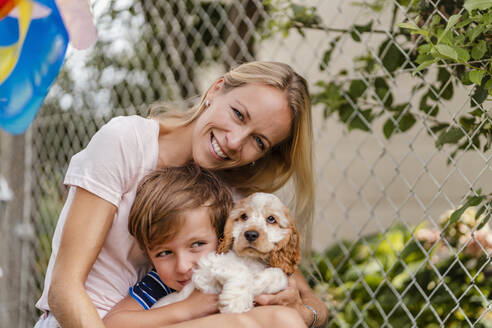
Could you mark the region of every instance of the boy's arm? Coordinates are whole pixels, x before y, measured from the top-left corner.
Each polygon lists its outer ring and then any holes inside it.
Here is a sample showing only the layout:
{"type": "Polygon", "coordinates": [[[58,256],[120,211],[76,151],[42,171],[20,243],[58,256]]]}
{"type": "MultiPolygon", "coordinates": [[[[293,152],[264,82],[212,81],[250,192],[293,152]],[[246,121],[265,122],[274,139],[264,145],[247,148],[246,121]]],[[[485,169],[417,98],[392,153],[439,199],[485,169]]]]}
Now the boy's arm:
{"type": "Polygon", "coordinates": [[[154,309],[146,310],[134,299],[128,296],[118,303],[103,319],[104,323],[107,328],[129,328],[144,327],[149,328],[166,326],[198,318],[218,312],[218,296],[215,294],[205,294],[195,290],[186,300],[154,309]]]}

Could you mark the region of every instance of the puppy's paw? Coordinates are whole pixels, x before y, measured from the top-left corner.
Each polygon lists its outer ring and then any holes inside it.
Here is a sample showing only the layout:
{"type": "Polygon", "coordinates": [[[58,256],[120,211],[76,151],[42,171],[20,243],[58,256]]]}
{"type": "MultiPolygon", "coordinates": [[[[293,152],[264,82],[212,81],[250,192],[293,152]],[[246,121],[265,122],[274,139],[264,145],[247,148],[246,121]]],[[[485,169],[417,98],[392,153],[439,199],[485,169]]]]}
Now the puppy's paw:
{"type": "Polygon", "coordinates": [[[278,268],[268,268],[256,274],[254,281],[254,291],[255,295],[264,294],[271,294],[276,293],[284,289],[288,286],[288,278],[286,274],[282,270],[278,268]]]}

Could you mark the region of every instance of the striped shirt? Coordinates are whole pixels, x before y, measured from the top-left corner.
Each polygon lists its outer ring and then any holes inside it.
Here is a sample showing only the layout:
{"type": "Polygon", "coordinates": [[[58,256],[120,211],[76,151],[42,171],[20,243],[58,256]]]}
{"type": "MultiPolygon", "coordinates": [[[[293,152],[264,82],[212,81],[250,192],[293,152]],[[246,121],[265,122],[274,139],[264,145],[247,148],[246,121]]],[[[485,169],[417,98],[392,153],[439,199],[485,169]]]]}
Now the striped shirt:
{"type": "Polygon", "coordinates": [[[139,303],[145,310],[149,310],[159,299],[171,293],[176,291],[165,285],[161,280],[154,268],[139,282],[132,287],[129,288],[129,295],[139,303]]]}

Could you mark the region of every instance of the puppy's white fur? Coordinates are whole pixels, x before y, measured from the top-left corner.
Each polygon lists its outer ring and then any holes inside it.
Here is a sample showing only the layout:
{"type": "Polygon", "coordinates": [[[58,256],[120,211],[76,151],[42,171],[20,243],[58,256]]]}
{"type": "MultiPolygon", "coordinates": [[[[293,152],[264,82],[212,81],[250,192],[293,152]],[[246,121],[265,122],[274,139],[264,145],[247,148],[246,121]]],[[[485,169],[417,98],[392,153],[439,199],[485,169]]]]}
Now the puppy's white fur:
{"type": "Polygon", "coordinates": [[[178,293],[171,294],[161,299],[154,304],[153,308],[171,304],[186,299],[196,288],[205,293],[212,293],[219,294],[219,310],[223,313],[241,313],[250,310],[253,306],[253,300],[256,295],[276,293],[286,288],[288,284],[287,274],[280,267],[292,274],[299,260],[299,237],[293,221],[288,214],[288,210],[277,197],[271,194],[256,193],[238,202],[228,218],[224,231],[225,237],[218,249],[229,250],[226,254],[211,253],[199,259],[197,266],[193,273],[192,281],[178,293]],[[259,236],[254,240],[247,240],[245,231],[255,231],[259,236]],[[280,259],[286,263],[276,264],[280,259]],[[276,220],[273,224],[271,217],[276,220]],[[289,246],[292,250],[286,250],[289,246]]]}

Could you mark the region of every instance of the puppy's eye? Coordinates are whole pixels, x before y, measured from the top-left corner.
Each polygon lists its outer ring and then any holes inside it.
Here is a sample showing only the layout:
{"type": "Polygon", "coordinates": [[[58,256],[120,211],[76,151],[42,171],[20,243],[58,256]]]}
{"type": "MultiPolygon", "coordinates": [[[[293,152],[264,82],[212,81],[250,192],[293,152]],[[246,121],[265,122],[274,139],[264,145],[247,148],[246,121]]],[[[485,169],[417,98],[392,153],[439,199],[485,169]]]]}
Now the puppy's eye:
{"type": "Polygon", "coordinates": [[[267,216],[267,222],[271,224],[275,224],[277,222],[275,218],[273,216],[269,216],[268,218],[267,216]]]}
{"type": "Polygon", "coordinates": [[[248,220],[248,216],[244,213],[241,215],[241,219],[244,221],[248,220]]]}

